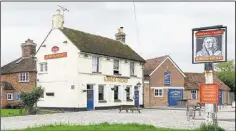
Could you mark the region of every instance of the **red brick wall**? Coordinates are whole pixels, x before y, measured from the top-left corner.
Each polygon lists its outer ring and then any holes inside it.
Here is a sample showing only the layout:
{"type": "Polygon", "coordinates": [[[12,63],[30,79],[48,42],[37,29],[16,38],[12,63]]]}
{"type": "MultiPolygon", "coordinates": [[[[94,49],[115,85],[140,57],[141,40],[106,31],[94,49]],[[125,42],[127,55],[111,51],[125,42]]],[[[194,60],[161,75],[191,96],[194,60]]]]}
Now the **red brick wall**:
{"type": "MultiPolygon", "coordinates": [[[[1,75],[1,81],[6,81],[12,84],[12,86],[16,89],[13,91],[6,90],[6,91],[3,89],[2,96],[2,107],[4,107],[9,103],[14,103],[18,101],[13,100],[15,101],[7,101],[6,98],[6,92],[11,92],[17,93],[22,91],[26,92],[31,91],[32,88],[36,86],[36,72],[30,72],[29,75],[29,82],[18,82],[19,80],[19,74],[17,73],[1,75]]],[[[15,97],[14,98],[15,100],[15,97]]]]}
{"type": "MultiPolygon", "coordinates": [[[[154,90],[149,87],[164,87],[164,72],[166,71],[170,71],[171,73],[171,86],[169,87],[184,87],[184,77],[179,71],[171,62],[171,61],[167,59],[151,76],[150,79],[150,84],[145,86],[144,84],[144,93],[148,94],[150,93],[150,98],[145,98],[148,97],[149,97],[149,95],[144,95],[144,102],[150,101],[150,103],[146,104],[148,106],[168,106],[168,90],[166,89],[163,90],[164,97],[155,97],[154,90]]],[[[143,104],[145,105],[145,103],[143,104]]]]}
{"type": "Polygon", "coordinates": [[[166,71],[170,71],[171,73],[171,87],[184,87],[184,78],[183,76],[178,70],[171,62],[171,61],[167,59],[151,76],[150,79],[151,84],[150,82],[151,87],[163,87],[164,85],[164,72],[166,71]]]}
{"type": "Polygon", "coordinates": [[[149,83],[144,83],[144,107],[150,107],[150,106],[149,99],[150,101],[149,96],[149,83]]]}

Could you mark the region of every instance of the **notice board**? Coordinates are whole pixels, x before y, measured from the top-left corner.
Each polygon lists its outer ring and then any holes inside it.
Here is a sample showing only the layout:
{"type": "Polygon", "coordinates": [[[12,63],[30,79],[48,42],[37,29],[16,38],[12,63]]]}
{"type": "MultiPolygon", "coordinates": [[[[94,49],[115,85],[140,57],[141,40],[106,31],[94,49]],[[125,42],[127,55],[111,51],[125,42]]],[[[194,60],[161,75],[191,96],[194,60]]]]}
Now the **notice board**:
{"type": "Polygon", "coordinates": [[[218,104],[219,102],[219,84],[200,84],[200,103],[211,104],[218,104]]]}

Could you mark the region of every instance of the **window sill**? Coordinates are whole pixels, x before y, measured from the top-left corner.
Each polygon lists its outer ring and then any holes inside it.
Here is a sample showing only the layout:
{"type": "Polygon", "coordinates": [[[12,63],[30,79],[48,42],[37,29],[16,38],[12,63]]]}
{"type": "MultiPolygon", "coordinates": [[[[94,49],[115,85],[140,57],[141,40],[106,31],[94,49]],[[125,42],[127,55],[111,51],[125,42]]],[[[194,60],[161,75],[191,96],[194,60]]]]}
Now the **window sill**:
{"type": "Polygon", "coordinates": [[[48,72],[41,72],[39,73],[37,74],[39,75],[48,74],[48,72]]]}
{"type": "Polygon", "coordinates": [[[100,72],[91,72],[94,74],[103,74],[100,72]]]}
{"type": "Polygon", "coordinates": [[[105,100],[99,100],[99,103],[107,103],[107,101],[105,100]]]}
{"type": "Polygon", "coordinates": [[[121,102],[121,100],[114,100],[114,102],[121,102]]]}
{"type": "Polygon", "coordinates": [[[13,99],[9,99],[11,100],[7,99],[7,101],[13,101],[13,99]]]}
{"type": "Polygon", "coordinates": [[[117,73],[112,73],[114,74],[112,75],[121,76],[121,74],[117,73]]]}
{"type": "Polygon", "coordinates": [[[165,97],[163,96],[154,96],[157,97],[165,97]]]}
{"type": "Polygon", "coordinates": [[[131,99],[127,99],[127,102],[133,102],[133,100],[131,99]]]}
{"type": "Polygon", "coordinates": [[[29,81],[17,81],[20,83],[29,83],[29,81]]]}
{"type": "Polygon", "coordinates": [[[130,75],[130,77],[137,77],[137,75],[130,75]]]}

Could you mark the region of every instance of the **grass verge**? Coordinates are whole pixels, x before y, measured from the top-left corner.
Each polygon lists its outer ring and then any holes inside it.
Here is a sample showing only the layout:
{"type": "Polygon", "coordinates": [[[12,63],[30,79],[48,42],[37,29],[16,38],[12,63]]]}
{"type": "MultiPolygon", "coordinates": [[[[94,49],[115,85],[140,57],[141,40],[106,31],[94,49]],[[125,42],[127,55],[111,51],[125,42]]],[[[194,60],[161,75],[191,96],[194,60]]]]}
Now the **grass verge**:
{"type": "Polygon", "coordinates": [[[5,117],[16,116],[21,116],[26,115],[26,111],[23,109],[1,109],[1,117],[5,117]]]}
{"type": "MultiPolygon", "coordinates": [[[[180,129],[162,128],[158,128],[154,126],[150,125],[138,124],[133,123],[127,124],[118,124],[100,123],[102,124],[86,125],[64,125],[66,124],[52,125],[42,126],[33,128],[29,128],[21,130],[11,130],[12,131],[190,131],[185,129],[180,129]]],[[[6,130],[9,131],[11,131],[10,130],[6,130]]]]}
{"type": "MultiPolygon", "coordinates": [[[[27,115],[26,110],[22,109],[1,109],[1,117],[7,117],[18,116],[22,116],[27,115]]],[[[40,114],[49,114],[58,113],[61,111],[49,110],[39,110],[38,114],[37,112],[38,116],[40,114]]]]}

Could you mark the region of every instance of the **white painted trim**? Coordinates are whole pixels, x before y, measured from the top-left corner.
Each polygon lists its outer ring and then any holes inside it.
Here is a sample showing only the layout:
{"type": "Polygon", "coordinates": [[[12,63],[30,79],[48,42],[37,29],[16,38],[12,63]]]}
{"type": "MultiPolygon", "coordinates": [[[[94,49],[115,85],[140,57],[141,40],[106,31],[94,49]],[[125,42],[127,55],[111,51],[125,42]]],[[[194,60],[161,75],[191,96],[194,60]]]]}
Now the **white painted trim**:
{"type": "Polygon", "coordinates": [[[144,84],[149,84],[149,81],[144,81],[144,84]]]}
{"type": "Polygon", "coordinates": [[[156,67],[154,71],[152,71],[152,73],[148,76],[150,76],[164,63],[168,58],[171,62],[181,74],[185,77],[186,77],[182,71],[181,72],[180,68],[178,68],[174,61],[169,58],[169,56],[164,60],[162,61],[160,65],[156,67]]]}
{"type": "Polygon", "coordinates": [[[184,89],[184,87],[150,87],[153,89],[184,89]]]}
{"type": "Polygon", "coordinates": [[[7,93],[7,100],[13,100],[14,98],[12,97],[14,97],[13,93],[7,93]],[[11,95],[11,99],[8,99],[8,95],[11,95]]]}
{"type": "Polygon", "coordinates": [[[160,65],[155,68],[153,72],[152,70],[152,73],[148,76],[151,76],[162,64],[166,61],[168,57],[166,59],[162,61],[160,65]]]}
{"type": "Polygon", "coordinates": [[[154,91],[154,97],[164,97],[164,94],[163,96],[164,92],[163,88],[155,88],[154,91]],[[155,95],[155,90],[162,90],[162,95],[160,96],[155,95]]]}

